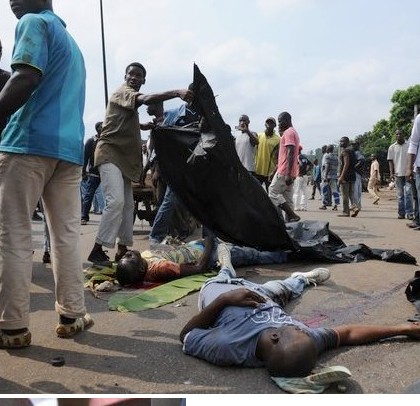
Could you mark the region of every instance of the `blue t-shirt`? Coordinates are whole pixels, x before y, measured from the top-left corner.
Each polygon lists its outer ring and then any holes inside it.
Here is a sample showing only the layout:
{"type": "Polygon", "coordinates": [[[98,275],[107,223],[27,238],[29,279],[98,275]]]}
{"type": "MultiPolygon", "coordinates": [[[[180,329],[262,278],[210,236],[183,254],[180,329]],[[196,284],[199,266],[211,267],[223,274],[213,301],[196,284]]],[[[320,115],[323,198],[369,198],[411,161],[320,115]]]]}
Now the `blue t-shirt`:
{"type": "Polygon", "coordinates": [[[12,115],[7,126],[2,135],[0,146],[0,151],[21,154],[38,155],[62,160],[79,165],[83,165],[84,133],[83,115],[85,100],[85,79],[86,75],[84,61],[81,51],[66,29],[65,23],[50,10],[35,14],[26,14],[18,22],[15,34],[15,42],[12,59],[12,69],[17,65],[28,65],[37,69],[41,72],[42,78],[38,86],[25,105],[12,115]]]}
{"type": "Polygon", "coordinates": [[[229,306],[222,310],[215,324],[209,329],[194,328],[184,338],[183,351],[187,354],[203,359],[216,365],[225,366],[263,367],[265,363],[257,358],[256,351],[258,339],[261,333],[268,328],[277,328],[283,325],[291,325],[296,326],[307,333],[313,340],[319,353],[337,346],[337,336],[334,330],[325,328],[311,328],[291,317],[278,305],[270,301],[258,308],[229,306]]]}

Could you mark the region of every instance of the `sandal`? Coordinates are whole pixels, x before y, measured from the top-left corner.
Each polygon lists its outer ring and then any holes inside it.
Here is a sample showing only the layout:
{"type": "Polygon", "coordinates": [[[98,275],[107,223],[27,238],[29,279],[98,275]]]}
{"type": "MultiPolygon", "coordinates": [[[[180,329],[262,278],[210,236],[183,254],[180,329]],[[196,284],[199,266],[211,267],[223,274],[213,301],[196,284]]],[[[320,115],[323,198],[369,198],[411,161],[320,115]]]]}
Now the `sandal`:
{"type": "Polygon", "coordinates": [[[19,334],[13,335],[6,334],[0,331],[0,348],[5,349],[15,349],[28,347],[31,343],[31,334],[29,330],[19,334]]]}

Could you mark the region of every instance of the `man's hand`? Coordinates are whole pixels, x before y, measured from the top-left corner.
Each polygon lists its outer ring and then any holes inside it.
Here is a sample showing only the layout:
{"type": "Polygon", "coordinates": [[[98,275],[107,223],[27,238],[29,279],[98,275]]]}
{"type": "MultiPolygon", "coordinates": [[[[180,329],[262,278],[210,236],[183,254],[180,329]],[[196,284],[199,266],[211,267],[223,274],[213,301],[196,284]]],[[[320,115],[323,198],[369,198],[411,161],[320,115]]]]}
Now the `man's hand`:
{"type": "Polygon", "coordinates": [[[188,89],[183,89],[179,90],[179,97],[183,100],[188,103],[190,103],[193,101],[194,97],[194,92],[188,89]]]}
{"type": "Polygon", "coordinates": [[[261,304],[266,302],[266,299],[261,296],[257,293],[251,290],[244,288],[239,289],[235,289],[231,291],[225,293],[221,295],[226,305],[246,307],[247,306],[257,307],[261,304]]]}

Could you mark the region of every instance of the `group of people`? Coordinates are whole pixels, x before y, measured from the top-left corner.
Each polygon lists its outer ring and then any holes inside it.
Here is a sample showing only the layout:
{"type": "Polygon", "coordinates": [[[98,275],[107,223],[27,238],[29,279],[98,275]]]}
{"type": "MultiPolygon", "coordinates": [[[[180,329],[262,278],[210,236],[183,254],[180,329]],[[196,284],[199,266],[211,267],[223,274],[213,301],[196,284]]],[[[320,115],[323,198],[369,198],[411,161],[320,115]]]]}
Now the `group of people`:
{"type": "MultiPolygon", "coordinates": [[[[53,11],[52,0],[34,0],[22,2],[11,0],[10,5],[18,20],[12,62],[12,73],[0,93],[0,122],[7,122],[0,141],[0,282],[0,349],[26,348],[32,342],[29,328],[30,290],[32,270],[32,241],[31,216],[38,202],[42,198],[50,232],[52,265],[55,284],[55,307],[59,320],[55,331],[59,338],[71,337],[92,326],[94,322],[85,307],[80,245],[81,211],[80,186],[84,161],[83,155],[85,86],[86,73],[83,56],[78,46],[66,29],[65,24],[53,11]]],[[[183,251],[184,262],[164,258],[153,266],[139,253],[128,248],[133,245],[133,198],[131,182],[140,180],[142,168],[138,107],[177,98],[189,103],[195,95],[188,88],[145,95],[139,91],[146,78],[146,70],[142,64],[133,61],[125,69],[124,82],[113,94],[108,105],[94,153],[94,165],[98,170],[106,203],[89,260],[95,262],[109,259],[103,249],[117,247],[115,259],[121,284],[132,284],[166,272],[165,279],[190,274],[209,266],[217,260],[221,271],[206,283],[200,293],[200,312],[187,323],[180,334],[184,352],[219,365],[235,365],[267,368],[272,376],[303,376],[309,374],[322,351],[340,346],[362,344],[398,334],[420,339],[419,322],[386,327],[376,326],[347,325],[330,328],[309,328],[286,313],[283,308],[289,300],[299,297],[306,287],[326,282],[331,276],[327,269],[319,268],[307,273],[296,272],[284,281],[272,281],[259,285],[238,277],[233,266],[255,263],[285,262],[288,254],[281,251],[261,252],[251,248],[230,247],[212,236],[183,251]]],[[[277,166],[268,190],[269,197],[290,222],[299,220],[293,210],[293,183],[299,173],[298,159],[300,142],[289,113],[283,112],[277,117],[280,137],[277,166]]],[[[349,179],[343,171],[338,178],[342,185],[349,179]]],[[[342,163],[348,166],[349,154],[342,153],[342,163]]],[[[98,179],[95,173],[88,173],[93,184],[98,179]]],[[[249,131],[245,131],[246,137],[256,139],[249,131]]],[[[347,142],[343,138],[342,149],[347,150],[347,142]]],[[[350,196],[352,189],[346,188],[346,196],[350,196]]],[[[267,124],[272,128],[275,123],[270,119],[267,124]]]]}

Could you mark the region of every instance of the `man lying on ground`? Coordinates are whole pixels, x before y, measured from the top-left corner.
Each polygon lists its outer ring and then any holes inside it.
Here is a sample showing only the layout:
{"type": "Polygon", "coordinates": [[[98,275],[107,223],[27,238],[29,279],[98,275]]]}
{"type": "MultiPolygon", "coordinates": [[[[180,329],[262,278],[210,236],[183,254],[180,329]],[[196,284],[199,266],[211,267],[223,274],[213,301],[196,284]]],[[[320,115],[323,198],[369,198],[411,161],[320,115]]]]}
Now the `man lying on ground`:
{"type": "MultiPolygon", "coordinates": [[[[163,244],[155,245],[153,249],[142,252],[130,250],[118,261],[116,269],[116,278],[121,286],[139,285],[143,282],[164,282],[190,275],[203,273],[217,266],[217,252],[218,240],[212,236],[208,236],[203,239],[180,245],[170,246],[163,244]]],[[[282,251],[259,251],[253,248],[230,245],[232,263],[237,267],[243,266],[282,263],[287,262],[287,253],[282,251]]]]}
{"type": "Polygon", "coordinates": [[[296,320],[284,311],[284,306],[292,299],[299,297],[306,287],[323,283],[330,278],[330,272],[324,268],[318,268],[306,273],[295,272],[288,279],[270,281],[261,285],[237,277],[231,261],[229,248],[221,243],[218,247],[218,257],[221,267],[219,274],[205,283],[199,294],[199,304],[200,312],[187,323],[180,333],[180,339],[183,344],[183,351],[188,354],[220,366],[265,367],[273,377],[301,377],[309,375],[314,367],[318,357],[322,352],[342,346],[358,345],[365,344],[386,338],[403,335],[420,340],[420,322],[389,326],[365,325],[343,325],[332,328],[311,328],[296,320]]]}

